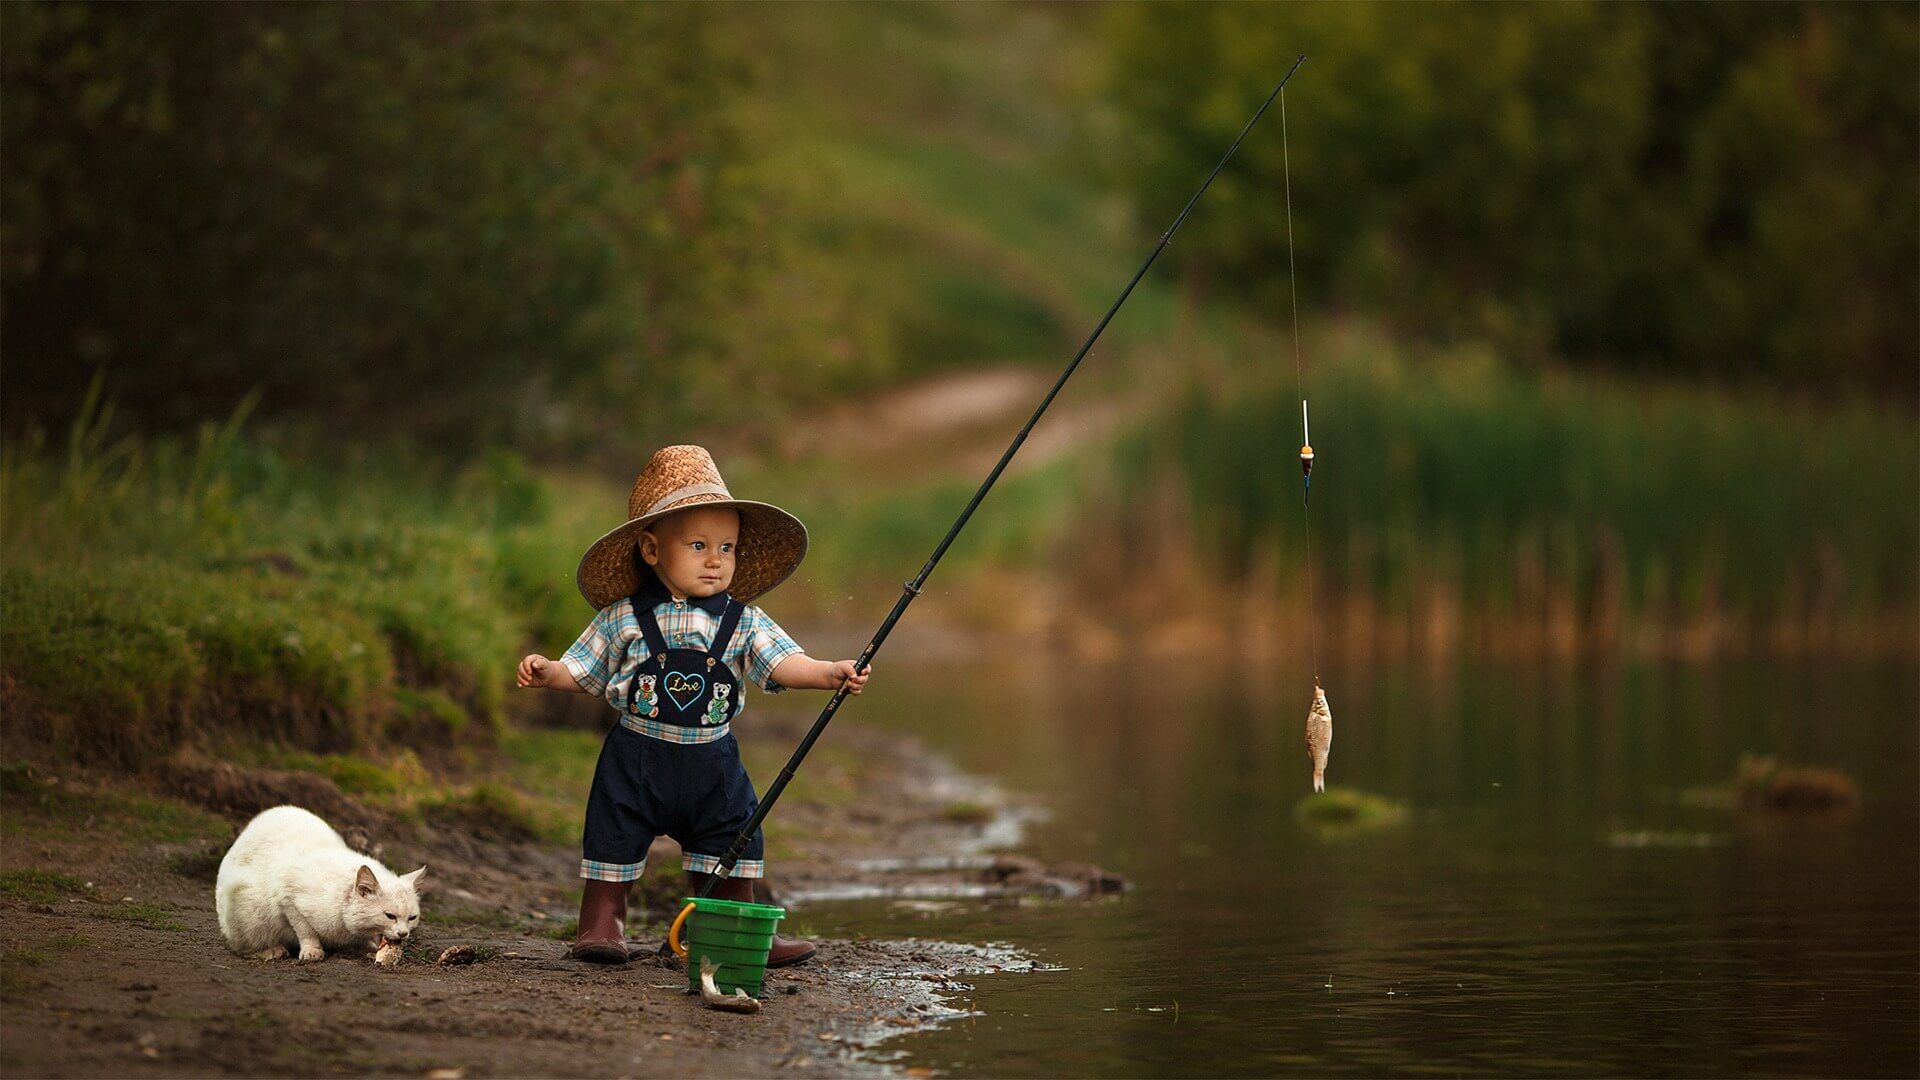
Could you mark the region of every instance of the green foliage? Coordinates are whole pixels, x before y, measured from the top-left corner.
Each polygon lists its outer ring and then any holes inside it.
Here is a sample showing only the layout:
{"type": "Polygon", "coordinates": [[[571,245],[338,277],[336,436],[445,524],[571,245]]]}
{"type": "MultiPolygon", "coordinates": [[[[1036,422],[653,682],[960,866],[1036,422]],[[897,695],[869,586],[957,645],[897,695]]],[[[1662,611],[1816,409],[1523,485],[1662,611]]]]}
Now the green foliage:
{"type": "MultiPolygon", "coordinates": [[[[1759,391],[1733,396],[1686,387],[1638,388],[1592,377],[1531,378],[1516,374],[1477,349],[1409,359],[1379,340],[1356,336],[1316,347],[1327,360],[1310,378],[1315,421],[1314,556],[1321,583],[1393,601],[1424,583],[1443,582],[1494,608],[1512,601],[1523,579],[1536,575],[1568,587],[1583,608],[1603,590],[1623,590],[1622,603],[1656,615],[1726,607],[1752,615],[1822,606],[1853,614],[1902,609],[1914,603],[1920,527],[1913,514],[1913,493],[1920,484],[1920,430],[1905,412],[1861,403],[1818,405],[1759,391]]],[[[1291,380],[1248,363],[1226,378],[1230,394],[1194,389],[1158,430],[1141,436],[1126,453],[1136,475],[1173,459],[1190,492],[1197,531],[1210,553],[1241,570],[1265,555],[1296,571],[1303,562],[1297,441],[1300,407],[1291,380]]]]}
{"type": "MultiPolygon", "coordinates": [[[[605,425],[659,425],[733,403],[723,389],[757,362],[736,311],[777,290],[788,304],[808,303],[807,283],[781,281],[783,251],[767,191],[780,180],[759,163],[737,114],[751,75],[711,7],[681,4],[128,6],[22,3],[0,12],[0,132],[9,169],[1,193],[8,410],[66,417],[95,369],[112,370],[116,389],[145,419],[191,422],[259,387],[264,410],[324,418],[333,430],[378,431],[399,421],[454,448],[501,438],[553,446],[605,425]]],[[[801,338],[786,359],[814,359],[815,342],[801,338]]]]}
{"type": "Polygon", "coordinates": [[[747,49],[766,59],[761,78],[781,92],[755,96],[750,110],[786,183],[781,214],[795,232],[807,273],[822,280],[820,311],[792,313],[797,334],[817,325],[843,359],[818,372],[823,388],[834,389],[983,362],[1048,360],[1064,355],[1092,323],[1118,283],[1107,255],[1111,243],[1132,243],[1066,144],[1073,103],[1063,90],[1088,42],[1053,11],[979,5],[831,5],[741,6],[732,28],[747,49]]]}
{"type": "MultiPolygon", "coordinates": [[[[1309,311],[1351,307],[1379,312],[1404,332],[1492,340],[1509,352],[1712,376],[1916,389],[1920,342],[1915,336],[1920,124],[1911,75],[1920,65],[1920,16],[1911,5],[1651,5],[1569,4],[1424,6],[1416,19],[1385,5],[1116,5],[1107,26],[1120,137],[1104,148],[1143,225],[1159,229],[1299,52],[1312,57],[1285,94],[1301,304],[1309,311]]],[[[1249,140],[1182,233],[1181,259],[1194,290],[1218,290],[1283,319],[1289,282],[1282,133],[1268,129],[1249,140]]]]}

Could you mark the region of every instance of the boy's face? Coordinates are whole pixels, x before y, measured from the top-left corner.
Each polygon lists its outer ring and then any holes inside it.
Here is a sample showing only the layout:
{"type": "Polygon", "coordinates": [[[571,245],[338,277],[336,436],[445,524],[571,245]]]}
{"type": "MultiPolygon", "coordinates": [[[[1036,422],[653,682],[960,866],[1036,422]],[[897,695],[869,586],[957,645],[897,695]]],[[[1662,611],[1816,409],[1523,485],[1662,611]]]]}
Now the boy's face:
{"type": "Polygon", "coordinates": [[[728,589],[734,575],[739,523],[739,513],[731,508],[695,508],[674,513],[654,522],[641,533],[640,548],[642,557],[674,595],[684,597],[709,597],[728,589]]]}

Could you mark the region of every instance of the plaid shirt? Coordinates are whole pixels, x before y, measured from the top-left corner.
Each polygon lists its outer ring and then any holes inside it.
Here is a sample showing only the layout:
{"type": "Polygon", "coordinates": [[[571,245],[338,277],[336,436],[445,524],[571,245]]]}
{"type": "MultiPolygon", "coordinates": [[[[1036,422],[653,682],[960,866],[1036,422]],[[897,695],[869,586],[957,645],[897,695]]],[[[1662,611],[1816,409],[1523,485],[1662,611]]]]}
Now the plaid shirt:
{"type": "MultiPolygon", "coordinates": [[[[645,735],[682,745],[717,741],[730,733],[730,723],[694,728],[682,727],[634,716],[629,711],[636,674],[652,653],[642,635],[631,598],[622,598],[606,606],[559,660],[583,691],[601,696],[620,714],[622,724],[645,735]]],[[[772,679],[772,670],[785,658],[803,649],[758,606],[747,605],[721,659],[738,678],[758,684],[766,693],[781,693],[785,688],[772,679]]],[[[727,596],[723,593],[715,597],[675,600],[669,597],[654,605],[653,612],[669,648],[709,649],[727,596]]],[[[734,712],[745,711],[744,697],[734,712]]]]}

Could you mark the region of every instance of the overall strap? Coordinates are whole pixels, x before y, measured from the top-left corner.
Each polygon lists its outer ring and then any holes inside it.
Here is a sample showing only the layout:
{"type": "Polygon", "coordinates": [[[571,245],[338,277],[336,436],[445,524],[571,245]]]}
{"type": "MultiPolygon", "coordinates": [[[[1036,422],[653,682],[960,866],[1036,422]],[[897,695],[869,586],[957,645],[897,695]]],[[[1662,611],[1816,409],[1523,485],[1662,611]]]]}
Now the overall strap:
{"type": "Polygon", "coordinates": [[[709,651],[711,657],[717,662],[721,660],[733,636],[744,611],[745,605],[739,601],[729,598],[728,604],[715,631],[709,651]]]}
{"type": "Polygon", "coordinates": [[[667,648],[664,636],[653,613],[652,606],[636,594],[631,600],[638,625],[649,649],[649,660],[663,665],[667,648]]]}

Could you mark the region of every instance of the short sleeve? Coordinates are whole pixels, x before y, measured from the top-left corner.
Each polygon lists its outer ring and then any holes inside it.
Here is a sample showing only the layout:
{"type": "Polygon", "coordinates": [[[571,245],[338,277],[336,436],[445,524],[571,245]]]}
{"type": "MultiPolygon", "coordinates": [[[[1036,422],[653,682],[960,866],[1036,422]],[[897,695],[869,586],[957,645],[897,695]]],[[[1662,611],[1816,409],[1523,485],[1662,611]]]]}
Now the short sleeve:
{"type": "Polygon", "coordinates": [[[804,651],[785,631],[758,607],[749,605],[742,617],[741,629],[746,639],[745,657],[747,664],[747,677],[765,692],[771,694],[783,692],[786,688],[773,680],[772,671],[784,658],[804,651]]]}
{"type": "Polygon", "coordinates": [[[559,659],[581,689],[591,695],[600,696],[617,665],[624,647],[616,631],[618,601],[601,610],[589,626],[559,659]]]}

